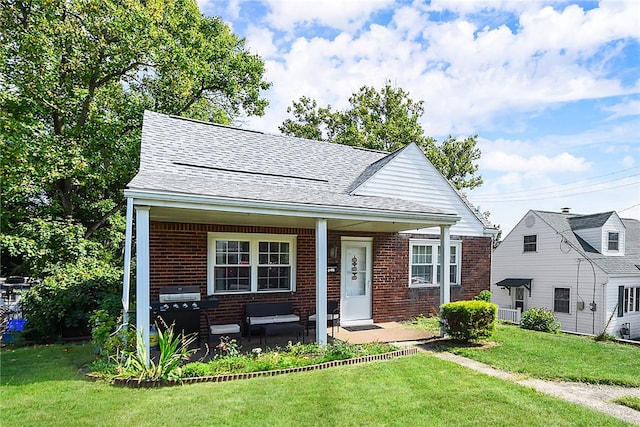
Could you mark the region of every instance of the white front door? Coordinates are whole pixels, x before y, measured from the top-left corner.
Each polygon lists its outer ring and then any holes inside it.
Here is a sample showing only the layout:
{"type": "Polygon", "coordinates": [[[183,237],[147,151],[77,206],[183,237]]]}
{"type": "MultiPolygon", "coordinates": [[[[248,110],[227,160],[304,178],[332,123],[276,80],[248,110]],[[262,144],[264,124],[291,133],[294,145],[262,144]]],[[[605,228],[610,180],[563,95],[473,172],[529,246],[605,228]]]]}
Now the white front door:
{"type": "Polygon", "coordinates": [[[345,239],[342,242],[341,252],[342,256],[341,269],[341,324],[345,325],[368,324],[373,323],[372,316],[372,239],[345,239]]]}

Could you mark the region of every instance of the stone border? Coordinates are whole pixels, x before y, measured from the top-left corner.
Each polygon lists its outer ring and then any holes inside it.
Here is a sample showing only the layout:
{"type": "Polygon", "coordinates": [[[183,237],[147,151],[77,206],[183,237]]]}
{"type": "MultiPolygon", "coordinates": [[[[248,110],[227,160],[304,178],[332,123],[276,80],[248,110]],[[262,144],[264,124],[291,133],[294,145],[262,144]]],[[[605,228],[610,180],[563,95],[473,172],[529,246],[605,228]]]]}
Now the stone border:
{"type": "Polygon", "coordinates": [[[316,370],[322,370],[334,367],[364,363],[374,361],[388,360],[404,356],[413,355],[418,352],[418,348],[413,347],[386,353],[359,357],[350,359],[338,360],[312,365],[284,369],[232,374],[226,374],[214,376],[185,378],[181,381],[177,380],[164,381],[158,380],[140,380],[129,378],[125,379],[117,378],[111,382],[115,385],[136,388],[147,388],[209,382],[223,382],[269,376],[275,376],[298,372],[304,372],[316,370]]]}

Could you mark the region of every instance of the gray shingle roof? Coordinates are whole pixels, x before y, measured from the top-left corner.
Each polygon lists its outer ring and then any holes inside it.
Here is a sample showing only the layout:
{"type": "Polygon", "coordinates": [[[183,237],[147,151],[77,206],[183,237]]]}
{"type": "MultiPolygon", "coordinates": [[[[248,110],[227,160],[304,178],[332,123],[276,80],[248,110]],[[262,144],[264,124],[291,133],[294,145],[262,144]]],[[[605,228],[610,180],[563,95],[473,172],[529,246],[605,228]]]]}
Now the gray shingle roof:
{"type": "Polygon", "coordinates": [[[614,211],[590,215],[569,214],[534,210],[535,213],[557,232],[566,238],[573,246],[581,249],[585,257],[591,260],[609,275],[624,274],[640,274],[640,252],[640,221],[631,219],[622,219],[625,229],[625,256],[609,256],[601,254],[572,231],[578,229],[602,227],[614,211]]]}
{"type": "Polygon", "coordinates": [[[262,133],[160,114],[146,111],[143,124],[140,171],[128,185],[128,189],[148,191],[277,202],[429,214],[455,214],[413,202],[392,198],[349,195],[349,189],[361,178],[377,168],[391,154],[342,145],[262,133]]]}
{"type": "Polygon", "coordinates": [[[610,211],[608,212],[600,213],[589,215],[583,215],[570,218],[569,222],[573,230],[585,229],[598,228],[603,226],[611,216],[615,212],[610,211]]]}

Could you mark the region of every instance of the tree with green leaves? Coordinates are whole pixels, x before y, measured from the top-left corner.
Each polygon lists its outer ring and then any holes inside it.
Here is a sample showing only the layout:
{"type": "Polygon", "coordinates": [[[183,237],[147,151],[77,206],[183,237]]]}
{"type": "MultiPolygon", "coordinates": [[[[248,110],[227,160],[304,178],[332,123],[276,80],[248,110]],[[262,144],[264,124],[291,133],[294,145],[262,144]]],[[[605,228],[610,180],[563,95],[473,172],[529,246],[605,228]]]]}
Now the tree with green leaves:
{"type": "Polygon", "coordinates": [[[319,107],[316,101],[304,96],[286,110],[295,117],[283,122],[279,129],[283,134],[390,152],[398,149],[412,142],[416,143],[440,172],[458,189],[472,189],[482,184],[482,177],[477,175],[478,167],[477,163],[481,154],[477,146],[477,135],[470,136],[461,141],[451,135],[438,145],[433,137],[426,136],[418,120],[424,113],[423,101],[416,102],[410,98],[409,93],[400,88],[395,88],[389,82],[379,91],[372,87],[364,86],[349,98],[349,107],[343,111],[333,111],[330,105],[326,107],[319,107]]]}
{"type": "Polygon", "coordinates": [[[75,242],[79,226],[83,231],[83,237],[99,245],[101,257],[112,258],[121,244],[123,225],[123,188],[134,175],[138,166],[141,123],[144,109],[226,124],[246,115],[263,115],[267,102],[260,94],[271,86],[264,79],[264,60],[246,50],[244,40],[235,35],[221,19],[202,16],[194,0],[8,0],[0,3],[0,144],[2,173],[0,226],[3,250],[29,270],[21,272],[42,275],[44,266],[55,261],[53,257],[42,262],[41,255],[53,253],[51,245],[75,242]],[[44,240],[40,236],[57,236],[61,238],[44,240]],[[74,239],[62,236],[71,233],[74,239]]]}

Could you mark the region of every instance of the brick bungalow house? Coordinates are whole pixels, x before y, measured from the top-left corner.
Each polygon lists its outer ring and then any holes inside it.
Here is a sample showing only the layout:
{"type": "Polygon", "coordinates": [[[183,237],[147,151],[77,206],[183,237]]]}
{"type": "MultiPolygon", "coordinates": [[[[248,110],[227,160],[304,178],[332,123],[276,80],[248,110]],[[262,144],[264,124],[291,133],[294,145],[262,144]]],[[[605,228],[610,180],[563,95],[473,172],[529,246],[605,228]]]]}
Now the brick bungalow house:
{"type": "MultiPolygon", "coordinates": [[[[390,154],[355,147],[268,134],[145,111],[142,135],[140,170],[124,191],[128,202],[123,306],[129,308],[129,274],[133,223],[136,231],[136,323],[148,346],[149,308],[167,286],[196,285],[203,299],[216,299],[216,307],[206,309],[217,323],[241,323],[246,302],[291,301],[303,316],[318,312],[316,341],[326,342],[326,301],[340,301],[341,325],[405,320],[420,314],[436,313],[440,304],[453,300],[471,298],[490,286],[492,236],[496,231],[436,169],[414,143],[390,154]],[[439,264],[449,273],[440,278],[439,264]]],[[[200,319],[201,331],[206,330],[206,319],[200,319]]]]}

